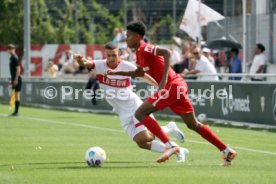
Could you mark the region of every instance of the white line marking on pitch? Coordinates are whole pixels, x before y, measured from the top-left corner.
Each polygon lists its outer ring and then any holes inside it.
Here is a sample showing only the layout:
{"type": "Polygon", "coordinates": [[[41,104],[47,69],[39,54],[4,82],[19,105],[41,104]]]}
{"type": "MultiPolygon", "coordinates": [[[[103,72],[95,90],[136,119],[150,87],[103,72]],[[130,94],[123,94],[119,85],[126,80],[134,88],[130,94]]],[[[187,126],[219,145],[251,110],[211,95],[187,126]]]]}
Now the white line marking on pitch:
{"type": "MultiPolygon", "coordinates": [[[[32,120],[38,121],[46,123],[55,124],[70,125],[72,126],[88,128],[100,130],[114,132],[119,132],[121,133],[122,131],[114,129],[108,128],[104,128],[90,125],[82,124],[71,123],[69,122],[57,121],[44,119],[31,117],[20,116],[18,117],[10,117],[13,118],[22,118],[32,120]]],[[[5,114],[0,114],[0,116],[8,116],[5,114]]]]}
{"type": "MultiPolygon", "coordinates": [[[[78,124],[66,122],[60,121],[49,120],[38,118],[31,117],[19,116],[19,118],[21,118],[38,121],[46,123],[55,124],[69,125],[79,127],[89,128],[94,129],[105,131],[121,133],[124,133],[120,130],[109,128],[105,128],[94,126],[83,124],[78,124]]],[[[271,152],[262,150],[253,149],[249,148],[245,148],[236,146],[232,146],[233,148],[245,151],[260,153],[271,155],[276,155],[276,153],[275,152],[271,152]]],[[[207,142],[203,142],[194,140],[186,140],[186,142],[199,143],[197,144],[211,145],[211,144],[207,142]]],[[[7,116],[7,114],[0,114],[0,116],[7,116]]]]}
{"type": "MultiPolygon", "coordinates": [[[[245,148],[236,146],[230,146],[233,148],[246,151],[253,152],[262,153],[272,155],[276,155],[276,154],[275,152],[271,152],[262,150],[253,149],[249,148],[245,148]]],[[[211,145],[211,144],[207,142],[203,142],[194,140],[187,140],[187,142],[197,143],[200,144],[211,145]]]]}

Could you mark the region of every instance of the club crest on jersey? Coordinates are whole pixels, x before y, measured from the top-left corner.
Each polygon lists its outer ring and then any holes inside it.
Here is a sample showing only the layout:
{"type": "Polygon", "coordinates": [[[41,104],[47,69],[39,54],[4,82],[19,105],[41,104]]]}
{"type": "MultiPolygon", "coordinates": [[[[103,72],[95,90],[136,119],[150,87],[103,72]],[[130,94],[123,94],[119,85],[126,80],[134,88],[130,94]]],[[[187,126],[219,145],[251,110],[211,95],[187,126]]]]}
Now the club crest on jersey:
{"type": "Polygon", "coordinates": [[[151,45],[147,45],[144,49],[145,52],[153,53],[153,52],[155,48],[155,46],[151,45]]]}

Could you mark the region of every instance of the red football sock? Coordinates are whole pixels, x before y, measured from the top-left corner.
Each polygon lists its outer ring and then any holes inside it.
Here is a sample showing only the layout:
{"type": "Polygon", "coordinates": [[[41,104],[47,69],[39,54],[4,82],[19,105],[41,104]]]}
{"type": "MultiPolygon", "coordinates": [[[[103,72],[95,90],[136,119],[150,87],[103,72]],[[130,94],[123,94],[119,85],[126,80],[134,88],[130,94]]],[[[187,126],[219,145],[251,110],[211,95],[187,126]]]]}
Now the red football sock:
{"type": "Polygon", "coordinates": [[[221,151],[223,151],[226,147],[226,146],[212,131],[208,126],[204,125],[203,124],[198,132],[202,137],[215,146],[221,151]]]}
{"type": "Polygon", "coordinates": [[[153,117],[147,116],[141,123],[151,132],[156,136],[165,144],[169,141],[169,138],[161,128],[157,122],[157,121],[152,118],[153,117]]]}

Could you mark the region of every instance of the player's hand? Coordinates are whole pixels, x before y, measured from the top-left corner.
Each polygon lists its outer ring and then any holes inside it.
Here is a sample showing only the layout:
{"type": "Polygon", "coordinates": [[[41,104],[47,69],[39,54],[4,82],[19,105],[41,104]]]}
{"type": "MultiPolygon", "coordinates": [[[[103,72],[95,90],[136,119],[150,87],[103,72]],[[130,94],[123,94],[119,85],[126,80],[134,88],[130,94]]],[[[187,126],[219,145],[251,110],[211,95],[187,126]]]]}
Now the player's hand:
{"type": "Polygon", "coordinates": [[[111,71],[110,69],[106,71],[105,74],[106,75],[116,75],[116,71],[112,70],[111,71]]]}
{"type": "Polygon", "coordinates": [[[142,67],[138,67],[135,71],[135,76],[131,76],[134,77],[143,77],[145,74],[145,72],[142,67]]]}
{"type": "Polygon", "coordinates": [[[78,63],[80,66],[84,66],[84,62],[85,60],[83,56],[79,54],[74,54],[73,57],[74,61],[78,63]]]}
{"type": "Polygon", "coordinates": [[[162,79],[159,84],[159,90],[160,90],[164,89],[167,83],[167,79],[162,79]]]}

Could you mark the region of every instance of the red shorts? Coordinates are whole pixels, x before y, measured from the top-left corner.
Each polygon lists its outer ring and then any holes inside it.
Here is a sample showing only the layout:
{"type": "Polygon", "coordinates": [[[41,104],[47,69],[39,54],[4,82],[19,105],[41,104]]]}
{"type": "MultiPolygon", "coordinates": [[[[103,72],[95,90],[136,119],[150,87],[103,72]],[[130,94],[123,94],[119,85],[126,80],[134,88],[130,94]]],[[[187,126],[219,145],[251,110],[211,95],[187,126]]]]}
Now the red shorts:
{"type": "Polygon", "coordinates": [[[166,85],[165,89],[157,92],[152,96],[148,98],[147,99],[148,102],[160,110],[162,110],[168,107],[175,113],[178,114],[187,114],[193,112],[194,112],[194,110],[193,106],[188,97],[188,88],[187,84],[184,80],[180,79],[177,79],[173,81],[166,85]]]}

